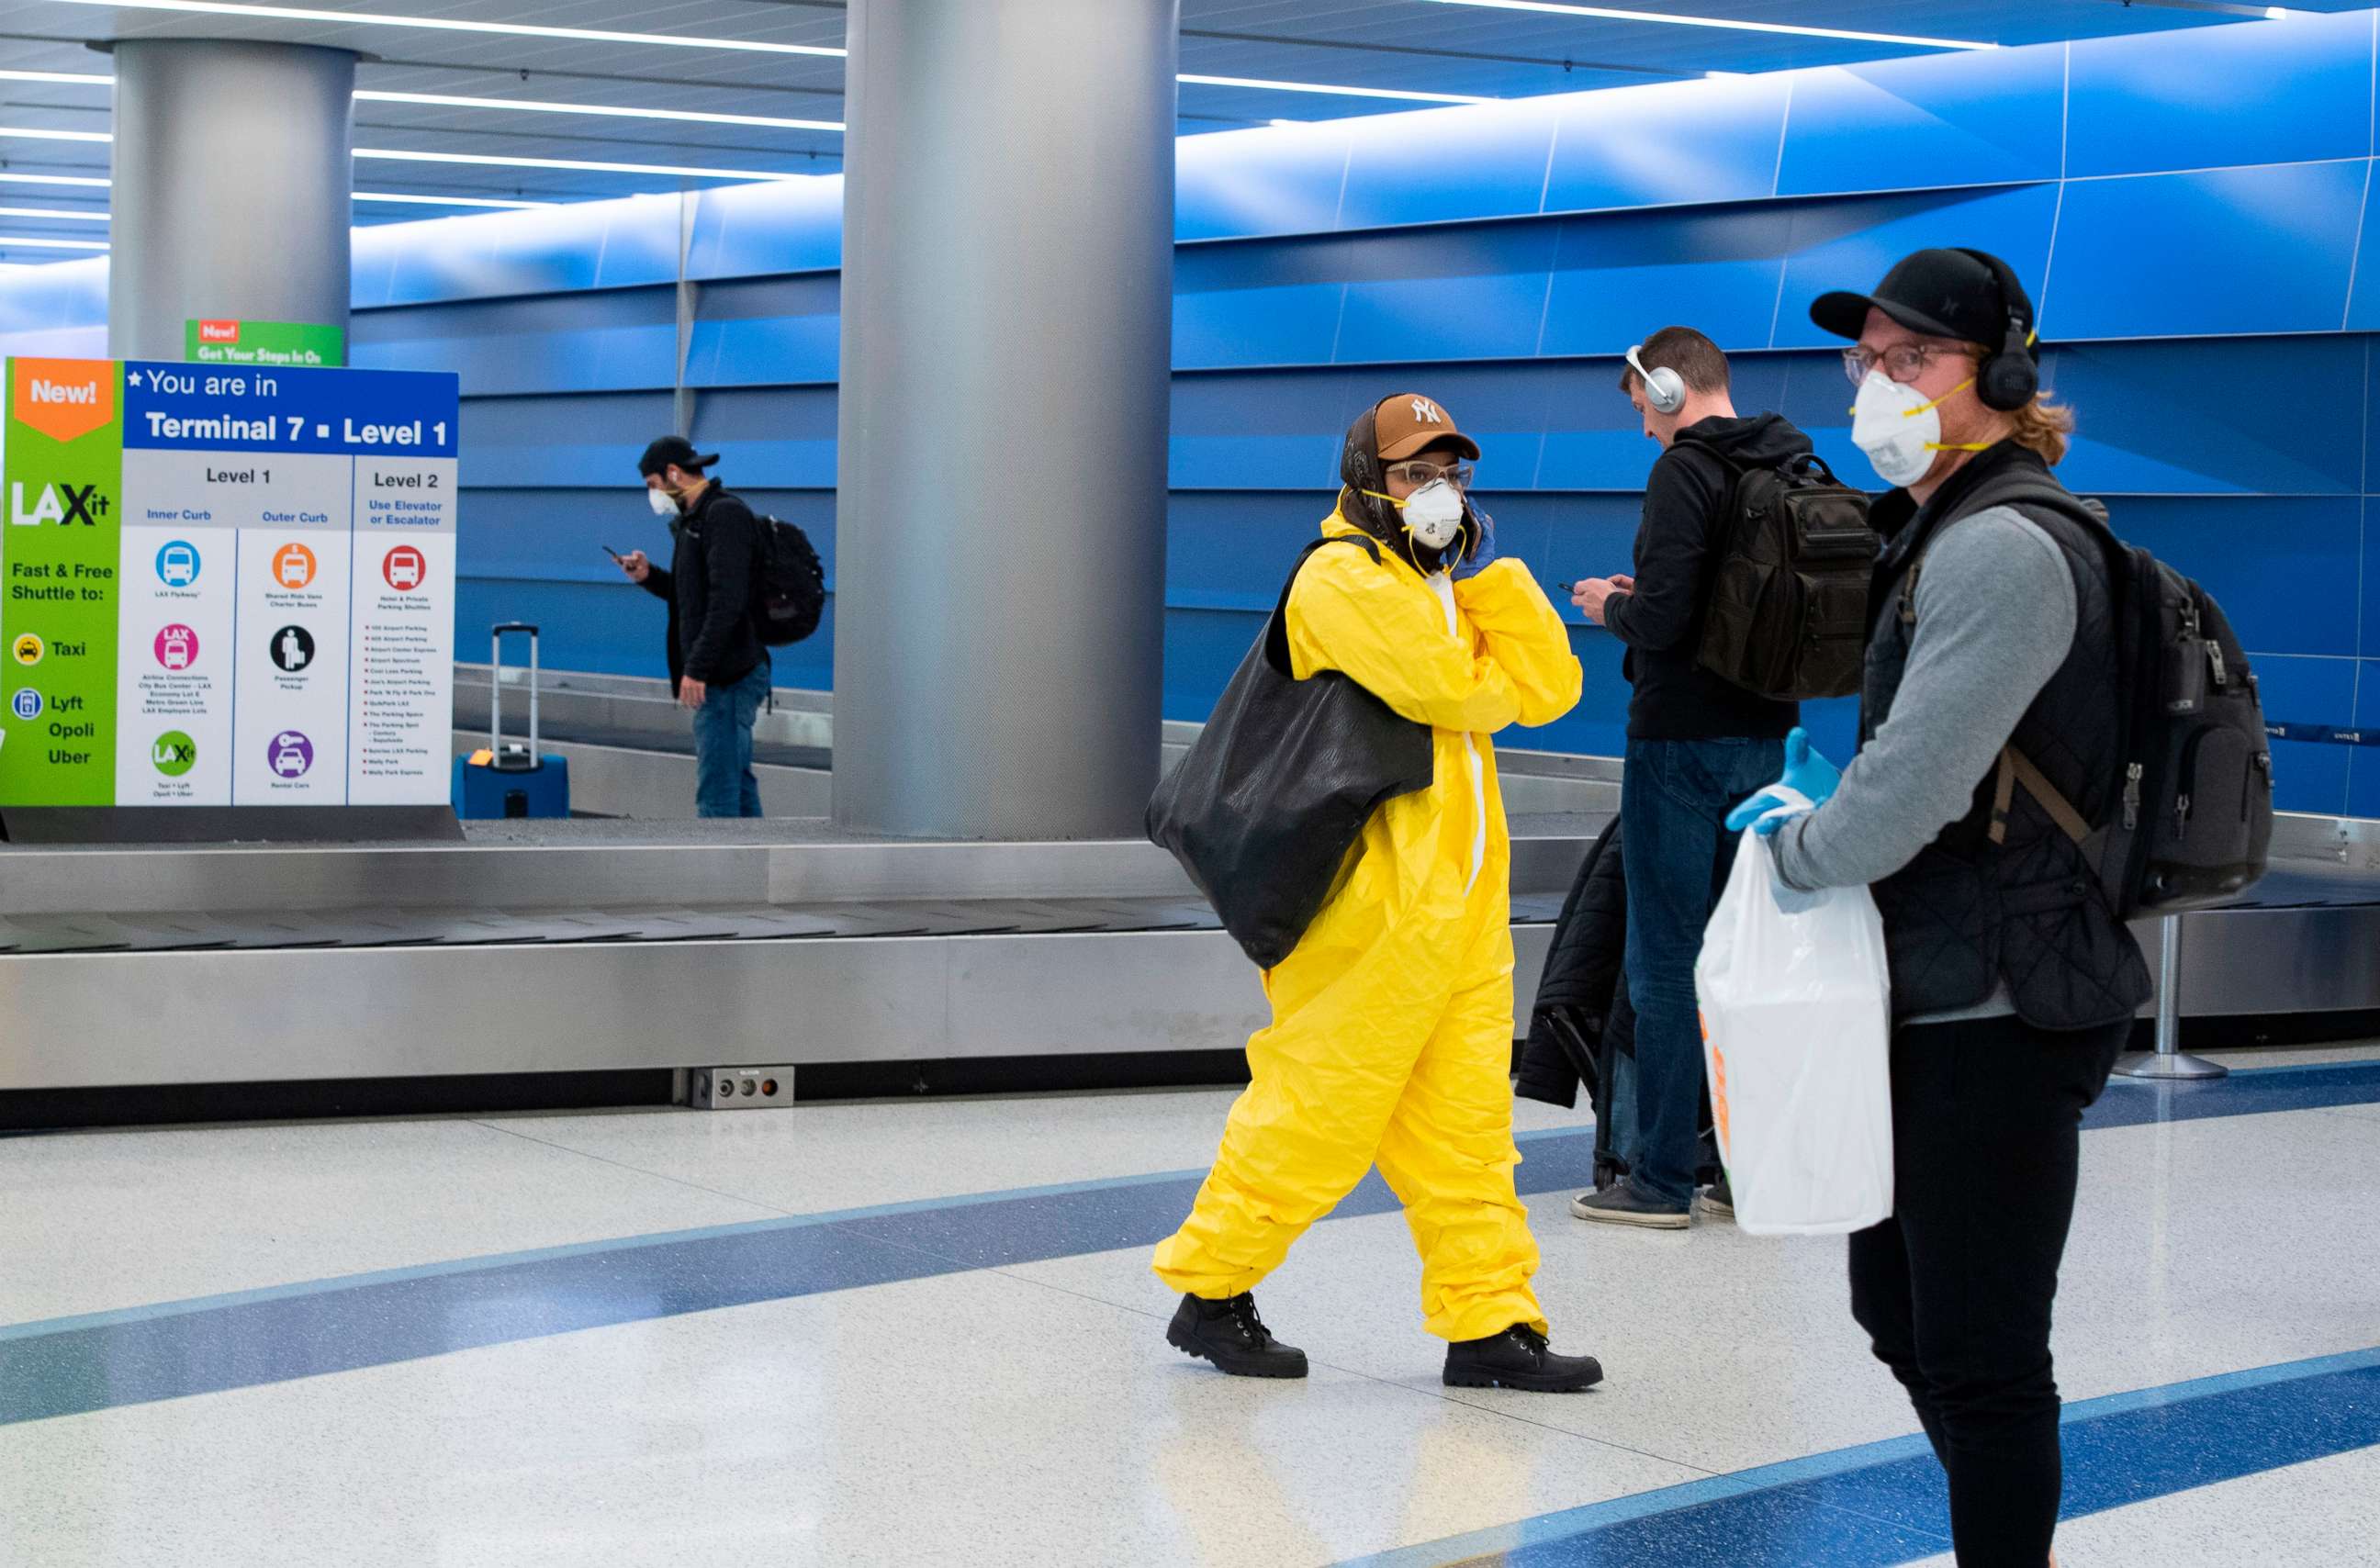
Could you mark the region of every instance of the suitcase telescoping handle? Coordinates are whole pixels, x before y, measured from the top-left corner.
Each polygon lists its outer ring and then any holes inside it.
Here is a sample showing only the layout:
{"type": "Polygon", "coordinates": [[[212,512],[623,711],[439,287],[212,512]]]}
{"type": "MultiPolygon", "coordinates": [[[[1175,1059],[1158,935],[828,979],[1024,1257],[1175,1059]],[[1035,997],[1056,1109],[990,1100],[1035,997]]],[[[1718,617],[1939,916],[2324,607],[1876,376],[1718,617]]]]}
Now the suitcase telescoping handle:
{"type": "Polygon", "coordinates": [[[539,693],[540,676],[540,628],[535,625],[515,622],[497,624],[492,629],[491,688],[492,696],[490,747],[495,767],[503,768],[504,756],[502,739],[502,642],[507,634],[525,634],[529,640],[528,741],[523,768],[534,771],[540,761],[539,693]]]}

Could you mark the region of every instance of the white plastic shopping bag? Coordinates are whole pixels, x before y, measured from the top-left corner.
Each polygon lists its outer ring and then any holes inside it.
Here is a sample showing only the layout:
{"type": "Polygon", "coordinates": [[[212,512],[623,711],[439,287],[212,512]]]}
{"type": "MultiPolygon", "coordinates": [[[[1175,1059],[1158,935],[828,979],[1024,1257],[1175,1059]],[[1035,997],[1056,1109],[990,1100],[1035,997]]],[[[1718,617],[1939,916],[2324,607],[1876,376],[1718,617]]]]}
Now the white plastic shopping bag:
{"type": "Polygon", "coordinates": [[[1864,887],[1803,895],[1780,888],[1767,844],[1747,830],[1696,965],[1696,981],[1716,1130],[1741,1229],[1754,1234],[1818,1234],[1857,1231],[1889,1217],[1895,1197],[1890,1102],[1888,973],[1880,916],[1864,887]]]}

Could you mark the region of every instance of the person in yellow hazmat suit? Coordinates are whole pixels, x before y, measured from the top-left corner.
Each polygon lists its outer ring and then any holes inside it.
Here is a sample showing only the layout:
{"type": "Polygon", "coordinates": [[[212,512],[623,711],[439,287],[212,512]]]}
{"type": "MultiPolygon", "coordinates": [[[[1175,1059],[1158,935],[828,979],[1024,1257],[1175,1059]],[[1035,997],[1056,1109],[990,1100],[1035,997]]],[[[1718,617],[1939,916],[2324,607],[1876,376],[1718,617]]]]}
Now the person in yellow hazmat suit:
{"type": "Polygon", "coordinates": [[[1595,1359],[1553,1354],[1531,1282],[1539,1256],[1515,1188],[1511,1066],[1514,1017],[1508,831],[1488,736],[1509,725],[1550,723],[1577,704],[1584,678],[1559,613],[1519,562],[1494,560],[1490,528],[1467,495],[1478,447],[1433,398],[1406,393],[1384,400],[1357,419],[1342,454],[1342,488],[1326,536],[1371,535],[1384,546],[1378,560],[1354,547],[1317,552],[1301,568],[1287,601],[1287,635],[1296,677],[1338,670],[1434,735],[1434,784],[1383,804],[1366,825],[1323,907],[1289,957],[1263,977],[1274,1020],[1247,1044],[1252,1083],[1232,1108],[1215,1163],[1185,1223],[1155,1250],[1154,1272],[1184,1297],[1167,1331],[1172,1345],[1237,1376],[1303,1378],[1307,1358],[1265,1329],[1251,1295],[1304,1231],[1335,1206],[1376,1162],[1402,1201],[1421,1258],[1424,1327],[1450,1343],[1443,1382],[1568,1392],[1601,1380],[1595,1359]]]}

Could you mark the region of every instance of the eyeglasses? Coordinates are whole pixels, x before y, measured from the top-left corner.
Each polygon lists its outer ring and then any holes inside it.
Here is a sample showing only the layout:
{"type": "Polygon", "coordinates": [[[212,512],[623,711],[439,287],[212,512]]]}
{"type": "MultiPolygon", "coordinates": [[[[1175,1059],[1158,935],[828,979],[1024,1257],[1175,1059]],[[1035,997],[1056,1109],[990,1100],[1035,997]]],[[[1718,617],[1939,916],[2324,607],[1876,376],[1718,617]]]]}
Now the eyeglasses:
{"type": "Polygon", "coordinates": [[[1879,355],[1860,345],[1843,349],[1842,359],[1846,375],[1854,384],[1864,383],[1870,371],[1881,364],[1890,381],[1901,383],[1912,383],[1922,374],[1926,364],[1934,358],[1962,354],[1961,349],[1927,344],[1899,344],[1879,355]]]}
{"type": "Polygon", "coordinates": [[[1387,466],[1384,471],[1387,476],[1419,489],[1441,479],[1446,480],[1458,489],[1467,490],[1472,483],[1474,469],[1472,465],[1465,463],[1445,464],[1425,460],[1410,460],[1387,466]]]}

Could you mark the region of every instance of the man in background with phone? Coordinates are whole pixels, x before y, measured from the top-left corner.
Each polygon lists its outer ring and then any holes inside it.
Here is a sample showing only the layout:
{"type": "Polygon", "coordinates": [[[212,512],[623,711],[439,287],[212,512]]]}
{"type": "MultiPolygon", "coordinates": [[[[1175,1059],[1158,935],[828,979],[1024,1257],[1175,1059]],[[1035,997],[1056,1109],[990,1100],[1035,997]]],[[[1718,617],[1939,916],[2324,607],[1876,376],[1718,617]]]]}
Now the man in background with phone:
{"type": "MultiPolygon", "coordinates": [[[[1698,652],[1716,556],[1722,553],[1736,469],[1777,465],[1812,450],[1805,434],[1778,415],[1737,416],[1726,356],[1709,337],[1689,327],[1670,326],[1630,351],[1620,383],[1648,438],[1663,449],[1651,471],[1633,553],[1634,575],[1575,582],[1572,601],[1591,623],[1606,626],[1627,649],[1624,670],[1633,686],[1621,812],[1626,878],[1625,975],[1636,1015],[1633,1127],[1621,1123],[1611,1144],[1630,1164],[1626,1177],[1573,1202],[1579,1219],[1664,1230],[1689,1227],[1696,1191],[1705,1070],[1693,971],[1731,845],[1722,822],[1730,808],[1782,770],[1784,738],[1798,722],[1798,708],[1744,691],[1701,666],[1698,652]]],[[[1702,1196],[1705,1216],[1730,1220],[1733,1210],[1724,1178],[1702,1196]]]]}
{"type": "Polygon", "coordinates": [[[638,464],[653,512],[669,519],[674,547],[669,569],[654,566],[641,550],[613,556],[627,577],[669,604],[666,653],[674,693],[694,716],[698,816],[759,818],[762,812],[752,760],[754,726],[771,691],[771,663],[751,619],[759,526],[747,504],[707,475],[720,456],[699,454],[686,438],[670,434],[650,443],[638,464]]]}

